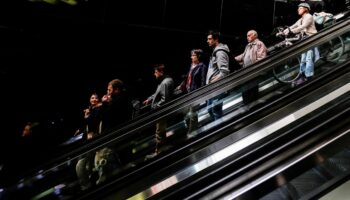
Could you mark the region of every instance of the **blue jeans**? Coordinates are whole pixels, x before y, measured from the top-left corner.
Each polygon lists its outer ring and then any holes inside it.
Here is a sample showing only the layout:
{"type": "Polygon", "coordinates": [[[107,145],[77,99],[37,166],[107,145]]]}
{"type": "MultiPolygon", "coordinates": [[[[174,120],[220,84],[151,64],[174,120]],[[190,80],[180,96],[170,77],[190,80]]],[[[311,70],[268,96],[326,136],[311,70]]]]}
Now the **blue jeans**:
{"type": "Polygon", "coordinates": [[[301,55],[300,72],[304,73],[306,77],[310,77],[314,75],[314,61],[316,61],[320,58],[319,51],[317,47],[314,48],[309,50],[301,55]]]}

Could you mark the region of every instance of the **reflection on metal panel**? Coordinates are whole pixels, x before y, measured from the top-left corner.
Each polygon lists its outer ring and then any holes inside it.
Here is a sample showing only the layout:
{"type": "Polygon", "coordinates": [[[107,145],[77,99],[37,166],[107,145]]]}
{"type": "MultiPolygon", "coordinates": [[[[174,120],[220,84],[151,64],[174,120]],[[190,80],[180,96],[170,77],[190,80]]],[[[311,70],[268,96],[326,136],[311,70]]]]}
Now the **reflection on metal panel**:
{"type": "MultiPolygon", "coordinates": [[[[234,199],[238,197],[251,189],[264,182],[272,177],[276,176],[276,175],[281,173],[290,167],[301,161],[307,157],[313,154],[329,144],[337,140],[343,136],[349,134],[349,130],[348,130],[343,132],[343,133],[332,139],[319,145],[318,146],[318,147],[308,151],[297,159],[291,161],[269,172],[265,175],[253,181],[246,187],[241,188],[226,196],[221,198],[223,200],[227,200],[234,199]]],[[[332,199],[336,199],[338,198],[334,198],[332,199]]]]}
{"type": "Polygon", "coordinates": [[[228,109],[229,107],[233,107],[233,106],[238,104],[238,103],[242,102],[243,98],[242,100],[242,97],[238,97],[240,98],[236,98],[233,100],[228,102],[224,102],[223,109],[224,110],[228,109]]]}

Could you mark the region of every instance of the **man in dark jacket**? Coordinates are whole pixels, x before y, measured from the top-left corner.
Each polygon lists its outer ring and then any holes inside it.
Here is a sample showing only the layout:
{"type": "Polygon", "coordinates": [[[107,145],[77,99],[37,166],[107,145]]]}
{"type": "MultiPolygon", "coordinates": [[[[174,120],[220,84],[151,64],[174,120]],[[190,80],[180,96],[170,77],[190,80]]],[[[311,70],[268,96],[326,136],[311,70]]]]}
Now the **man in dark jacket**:
{"type": "Polygon", "coordinates": [[[119,79],[115,79],[109,82],[107,90],[107,94],[102,97],[101,117],[102,119],[102,128],[103,132],[108,131],[125,122],[132,118],[132,106],[131,101],[128,96],[123,82],[119,79]]]}
{"type": "MultiPolygon", "coordinates": [[[[101,115],[102,127],[102,134],[110,132],[122,124],[126,122],[132,118],[132,104],[130,99],[127,94],[124,84],[120,79],[115,79],[110,81],[107,88],[107,94],[102,97],[101,115]]],[[[96,182],[97,185],[103,182],[112,175],[114,170],[121,166],[121,162],[118,153],[115,151],[113,146],[110,147],[106,146],[96,152],[95,157],[95,170],[98,171],[99,178],[96,182]]]]}

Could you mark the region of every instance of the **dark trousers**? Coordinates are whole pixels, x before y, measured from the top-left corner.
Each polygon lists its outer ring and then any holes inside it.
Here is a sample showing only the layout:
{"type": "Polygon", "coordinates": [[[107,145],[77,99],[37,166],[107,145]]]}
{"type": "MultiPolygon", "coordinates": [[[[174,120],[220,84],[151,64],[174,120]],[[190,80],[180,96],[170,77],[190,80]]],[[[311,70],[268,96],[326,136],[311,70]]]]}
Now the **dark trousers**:
{"type": "Polygon", "coordinates": [[[156,154],[160,153],[160,149],[163,144],[164,144],[166,137],[166,128],[167,124],[165,120],[161,120],[157,122],[156,127],[156,135],[155,133],[156,139],[156,148],[155,152],[156,154]]]}
{"type": "Polygon", "coordinates": [[[246,83],[242,86],[242,96],[243,102],[244,104],[248,104],[258,99],[259,93],[259,82],[260,78],[256,78],[246,83]]]}

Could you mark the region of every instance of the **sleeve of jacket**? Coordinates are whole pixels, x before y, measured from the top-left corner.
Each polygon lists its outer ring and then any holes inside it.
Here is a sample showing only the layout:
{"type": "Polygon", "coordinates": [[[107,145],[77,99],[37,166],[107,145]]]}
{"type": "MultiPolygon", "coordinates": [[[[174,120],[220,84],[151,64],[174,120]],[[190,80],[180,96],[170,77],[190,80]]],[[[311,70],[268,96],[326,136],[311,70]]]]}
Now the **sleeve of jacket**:
{"type": "Polygon", "coordinates": [[[186,77],[178,86],[178,87],[182,92],[186,92],[186,81],[188,76],[186,76],[186,77]]]}
{"type": "Polygon", "coordinates": [[[300,27],[301,21],[301,19],[298,19],[300,20],[296,20],[298,21],[296,22],[288,28],[292,29],[290,30],[297,28],[299,25],[300,27]]]}
{"type": "Polygon", "coordinates": [[[235,60],[238,62],[242,62],[243,60],[243,53],[235,57],[235,60]]]}
{"type": "Polygon", "coordinates": [[[258,61],[266,57],[267,55],[267,49],[263,42],[260,41],[258,44],[257,57],[257,61],[258,61]]]}
{"type": "Polygon", "coordinates": [[[202,62],[201,71],[201,83],[200,87],[203,87],[206,83],[206,78],[208,67],[203,63],[202,62]]]}
{"type": "Polygon", "coordinates": [[[306,28],[312,25],[313,21],[313,19],[312,15],[308,14],[303,18],[303,22],[302,24],[295,27],[296,28],[291,28],[291,31],[294,33],[300,33],[301,31],[306,30],[306,28]]]}
{"type": "Polygon", "coordinates": [[[154,98],[155,94],[153,94],[146,99],[151,102],[152,102],[154,98]]]}
{"type": "Polygon", "coordinates": [[[219,72],[218,76],[221,78],[222,78],[229,74],[230,70],[229,72],[229,58],[227,53],[223,51],[219,51],[216,53],[217,59],[217,65],[220,72],[219,72]]]}
{"type": "Polygon", "coordinates": [[[161,99],[156,103],[155,108],[157,108],[164,104],[164,103],[168,101],[172,98],[173,92],[173,88],[174,84],[172,79],[169,78],[162,83],[160,87],[160,91],[161,99]]]}

